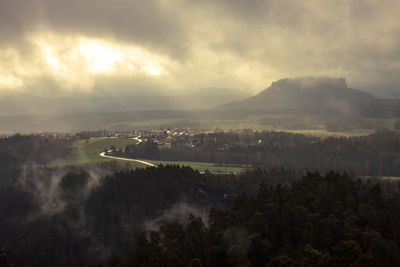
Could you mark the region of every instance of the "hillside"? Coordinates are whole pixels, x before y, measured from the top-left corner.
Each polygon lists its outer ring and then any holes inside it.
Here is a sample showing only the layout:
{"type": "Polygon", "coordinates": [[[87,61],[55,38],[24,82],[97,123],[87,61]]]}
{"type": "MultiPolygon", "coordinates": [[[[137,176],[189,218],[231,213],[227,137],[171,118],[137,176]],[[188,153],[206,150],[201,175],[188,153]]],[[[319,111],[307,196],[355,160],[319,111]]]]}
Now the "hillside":
{"type": "Polygon", "coordinates": [[[177,110],[188,109],[213,108],[216,106],[243,99],[250,95],[237,90],[226,88],[200,88],[189,93],[179,92],[175,94],[165,95],[161,93],[157,94],[144,92],[140,95],[126,93],[121,95],[108,93],[98,95],[94,94],[84,94],[72,96],[41,97],[18,93],[0,96],[0,113],[2,116],[9,115],[46,115],[86,113],[111,112],[142,111],[157,110],[177,110]]]}
{"type": "Polygon", "coordinates": [[[390,109],[384,109],[386,101],[384,100],[375,98],[372,94],[362,91],[349,88],[344,78],[312,77],[302,77],[300,78],[290,78],[282,79],[272,83],[271,86],[258,94],[244,100],[222,105],[217,109],[251,111],[259,111],[264,112],[266,111],[288,113],[288,112],[318,114],[325,113],[363,115],[369,114],[372,117],[381,115],[390,116],[394,115],[393,111],[399,106],[399,102],[395,100],[390,109]]]}

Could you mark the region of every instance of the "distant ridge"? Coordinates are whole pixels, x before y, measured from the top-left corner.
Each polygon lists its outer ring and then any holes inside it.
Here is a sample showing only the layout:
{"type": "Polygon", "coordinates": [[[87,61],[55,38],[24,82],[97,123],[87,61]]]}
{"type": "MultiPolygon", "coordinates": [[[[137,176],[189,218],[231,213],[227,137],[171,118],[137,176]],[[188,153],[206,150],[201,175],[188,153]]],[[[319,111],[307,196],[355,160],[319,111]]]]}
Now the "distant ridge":
{"type": "Polygon", "coordinates": [[[105,111],[114,112],[164,110],[173,110],[213,108],[216,106],[246,98],[251,95],[244,92],[233,89],[212,87],[213,88],[201,88],[187,92],[178,92],[174,95],[165,95],[161,93],[157,95],[153,94],[108,94],[99,95],[93,94],[68,96],[48,97],[41,96],[41,97],[18,93],[8,95],[0,96],[0,116],[9,115],[56,115],[81,113],[100,112],[100,113],[105,111]]]}
{"type": "Polygon", "coordinates": [[[218,109],[231,110],[237,110],[282,111],[304,112],[308,113],[321,112],[332,112],[336,113],[353,112],[362,113],[368,108],[376,105],[376,99],[372,94],[362,91],[348,88],[345,78],[313,77],[300,77],[298,78],[285,78],[272,83],[270,87],[256,95],[243,100],[234,102],[219,106],[218,109]]]}

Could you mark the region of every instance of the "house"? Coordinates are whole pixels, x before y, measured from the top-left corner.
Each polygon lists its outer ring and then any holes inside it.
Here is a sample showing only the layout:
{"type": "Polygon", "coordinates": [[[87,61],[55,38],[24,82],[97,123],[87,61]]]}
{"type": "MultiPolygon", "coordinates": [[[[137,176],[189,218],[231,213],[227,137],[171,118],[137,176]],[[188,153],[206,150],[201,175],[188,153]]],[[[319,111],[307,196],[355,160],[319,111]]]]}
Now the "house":
{"type": "Polygon", "coordinates": [[[115,135],[115,137],[134,137],[134,132],[132,131],[120,131],[122,132],[117,132],[115,135]]]}

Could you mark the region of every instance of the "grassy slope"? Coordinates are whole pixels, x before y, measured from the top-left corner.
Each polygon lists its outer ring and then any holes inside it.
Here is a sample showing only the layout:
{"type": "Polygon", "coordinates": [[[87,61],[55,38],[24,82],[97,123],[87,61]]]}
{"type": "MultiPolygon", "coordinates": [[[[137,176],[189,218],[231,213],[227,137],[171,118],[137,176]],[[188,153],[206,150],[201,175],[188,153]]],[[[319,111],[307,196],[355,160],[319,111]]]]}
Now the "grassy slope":
{"type": "MultiPolygon", "coordinates": [[[[48,167],[63,166],[81,165],[89,163],[100,163],[114,160],[115,159],[110,159],[99,156],[99,153],[103,152],[107,147],[108,149],[113,145],[122,148],[129,144],[135,144],[137,141],[129,138],[89,138],[91,139],[76,141],[74,144],[74,149],[72,153],[65,158],[56,160],[50,163],[48,167]]],[[[219,166],[213,163],[178,161],[159,161],[143,159],[143,160],[154,164],[173,165],[181,165],[188,166],[201,172],[208,170],[217,173],[236,173],[245,171],[247,168],[227,166],[219,166]]],[[[138,167],[146,167],[146,165],[140,163],[130,162],[129,163],[133,168],[138,167]]],[[[121,162],[127,163],[129,162],[121,160],[121,162]]]]}
{"type": "Polygon", "coordinates": [[[354,129],[344,132],[331,132],[324,130],[280,130],[282,131],[291,133],[295,133],[313,136],[322,137],[330,137],[328,136],[337,137],[344,137],[361,136],[373,134],[376,131],[373,129],[354,129]]]}
{"type": "MultiPolygon", "coordinates": [[[[74,144],[74,149],[72,153],[65,158],[56,160],[49,164],[50,167],[59,166],[63,166],[80,165],[90,163],[99,163],[103,162],[112,161],[112,159],[105,158],[99,156],[99,153],[104,152],[105,148],[109,148],[113,145],[116,147],[123,147],[129,144],[136,144],[136,140],[128,138],[92,138],[84,140],[76,141],[74,144]]],[[[135,167],[141,167],[146,166],[139,163],[130,163],[135,167]]]]}
{"type": "MultiPolygon", "coordinates": [[[[85,140],[76,141],[74,144],[74,149],[72,153],[65,158],[55,160],[49,164],[49,167],[62,166],[82,165],[89,163],[100,163],[115,160],[98,156],[102,152],[107,148],[108,149],[113,145],[122,148],[129,144],[135,144],[137,141],[130,138],[107,138],[101,137],[99,138],[92,138],[85,140]]],[[[169,164],[182,165],[188,166],[201,172],[208,170],[212,172],[229,173],[235,173],[244,172],[247,168],[232,166],[219,166],[213,163],[201,162],[175,161],[161,161],[142,159],[148,162],[155,164],[161,164],[165,165],[169,164]]],[[[324,130],[282,130],[287,132],[298,133],[322,137],[333,136],[357,136],[370,134],[374,131],[364,130],[344,132],[328,132],[324,130]]],[[[146,165],[139,163],[123,161],[119,162],[129,163],[133,168],[140,167],[146,167],[146,165]]]]}

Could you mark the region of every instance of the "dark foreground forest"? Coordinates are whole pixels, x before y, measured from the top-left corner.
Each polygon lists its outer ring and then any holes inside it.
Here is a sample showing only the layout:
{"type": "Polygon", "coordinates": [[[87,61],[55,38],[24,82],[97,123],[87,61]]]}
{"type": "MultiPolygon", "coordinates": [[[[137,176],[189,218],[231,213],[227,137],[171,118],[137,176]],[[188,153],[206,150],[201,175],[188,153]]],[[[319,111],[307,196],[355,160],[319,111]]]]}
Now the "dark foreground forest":
{"type": "Polygon", "coordinates": [[[125,166],[113,163],[63,168],[48,168],[45,163],[68,152],[68,142],[62,140],[32,136],[16,136],[1,140],[0,165],[0,266],[266,266],[400,266],[400,198],[398,181],[369,179],[333,172],[323,174],[283,168],[256,169],[242,175],[215,175],[208,173],[202,174],[187,167],[171,166],[131,170],[125,166]]]}

